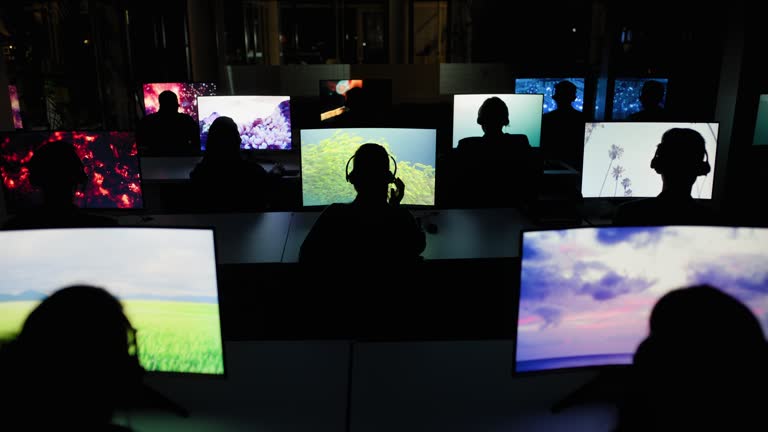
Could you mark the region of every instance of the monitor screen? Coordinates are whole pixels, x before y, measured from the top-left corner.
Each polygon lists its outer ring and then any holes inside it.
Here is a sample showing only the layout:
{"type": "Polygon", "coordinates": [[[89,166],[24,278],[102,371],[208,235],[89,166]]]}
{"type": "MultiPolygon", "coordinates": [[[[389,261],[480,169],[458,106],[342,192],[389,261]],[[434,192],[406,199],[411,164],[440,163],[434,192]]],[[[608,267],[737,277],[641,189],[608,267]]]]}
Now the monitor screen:
{"type": "Polygon", "coordinates": [[[402,204],[432,206],[435,200],[436,131],[432,129],[419,129],[354,128],[350,129],[314,129],[301,131],[301,170],[303,205],[308,206],[319,206],[353,201],[356,195],[354,187],[346,181],[345,167],[348,161],[363,143],[376,143],[382,145],[397,162],[397,177],[401,178],[405,184],[405,194],[402,204]]]}
{"type": "Polygon", "coordinates": [[[692,197],[699,199],[711,199],[712,193],[718,134],[718,123],[655,123],[617,122],[615,123],[586,123],[585,128],[585,137],[582,179],[582,195],[586,198],[643,197],[655,197],[662,191],[662,177],[649,166],[663,135],[668,130],[674,128],[690,128],[700,133],[704,139],[709,161],[712,171],[707,175],[698,177],[692,189],[692,197]]]}
{"type": "Polygon", "coordinates": [[[198,98],[198,108],[201,136],[201,149],[205,150],[209,128],[215,119],[221,116],[230,117],[239,127],[241,139],[241,150],[291,150],[292,144],[290,96],[213,96],[198,98]]]}
{"type": "Polygon", "coordinates": [[[755,127],[753,143],[755,145],[768,145],[768,94],[762,94],[759,99],[759,104],[755,127]]]}
{"type": "Polygon", "coordinates": [[[20,102],[16,85],[9,85],[8,88],[11,106],[13,123],[14,123],[14,128],[19,129],[23,129],[23,124],[21,116],[20,102]]]}
{"type": "Polygon", "coordinates": [[[90,285],[104,288],[120,300],[137,336],[140,364],[149,371],[212,374],[224,374],[224,368],[217,285],[213,229],[119,228],[95,229],[56,229],[9,231],[0,232],[0,276],[0,339],[8,339],[19,332],[27,315],[44,298],[59,289],[73,285],[90,285]],[[40,271],[40,264],[45,262],[45,271],[40,271]]]}
{"type": "Polygon", "coordinates": [[[517,372],[605,365],[629,364],[638,345],[647,336],[650,313],[657,300],[671,290],[701,284],[709,284],[726,292],[746,304],[761,321],[764,332],[768,335],[768,229],[713,227],[672,226],[668,227],[608,227],[524,232],[522,239],[522,256],[518,323],[516,343],[516,368],[517,372]]]}
{"type": "Polygon", "coordinates": [[[462,138],[484,136],[481,126],[477,124],[478,110],[486,99],[496,96],[506,103],[509,114],[509,126],[504,126],[503,131],[510,134],[523,134],[527,136],[529,143],[532,147],[540,147],[540,142],[542,115],[543,95],[515,94],[484,94],[480,95],[455,95],[453,103],[453,146],[455,149],[462,138]]]}
{"type": "Polygon", "coordinates": [[[576,98],[572,105],[576,110],[583,111],[585,79],[581,78],[522,78],[515,81],[515,92],[519,94],[544,94],[543,111],[545,114],[557,108],[557,104],[552,97],[555,91],[555,85],[562,81],[569,81],[576,86],[576,98]]]}
{"type": "Polygon", "coordinates": [[[624,120],[632,114],[640,111],[642,107],[639,99],[644,83],[651,80],[658,81],[664,85],[665,91],[661,106],[663,107],[666,102],[666,92],[668,81],[666,78],[625,78],[623,79],[615,79],[614,88],[612,120],[624,120]]]}
{"type": "Polygon", "coordinates": [[[348,99],[348,91],[354,88],[362,89],[363,93],[369,100],[368,102],[379,106],[391,104],[392,97],[391,92],[391,80],[379,79],[369,79],[361,80],[344,79],[340,80],[320,80],[320,88],[321,122],[344,114],[348,109],[347,103],[348,99]]]}
{"type": "Polygon", "coordinates": [[[196,121],[198,121],[198,116],[197,97],[204,96],[211,96],[216,95],[216,84],[212,83],[149,83],[143,85],[143,91],[145,115],[156,113],[159,109],[159,96],[162,92],[170,90],[177,95],[179,103],[179,112],[189,115],[196,121]]]}
{"type": "Polygon", "coordinates": [[[84,187],[76,192],[75,203],[82,208],[111,209],[115,208],[134,209],[143,208],[142,190],[136,144],[133,133],[110,131],[77,131],[73,132],[21,132],[0,134],[0,170],[6,195],[6,202],[10,209],[18,210],[41,204],[40,192],[29,182],[29,171],[27,166],[35,151],[46,143],[62,140],[72,143],[85,168],[89,180],[84,187]]]}

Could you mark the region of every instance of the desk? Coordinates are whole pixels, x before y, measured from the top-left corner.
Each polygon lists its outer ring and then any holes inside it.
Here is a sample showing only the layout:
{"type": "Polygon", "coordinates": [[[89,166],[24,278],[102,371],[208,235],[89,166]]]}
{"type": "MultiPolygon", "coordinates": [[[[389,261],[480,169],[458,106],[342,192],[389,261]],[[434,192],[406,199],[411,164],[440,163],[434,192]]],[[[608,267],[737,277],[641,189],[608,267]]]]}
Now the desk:
{"type": "MultiPolygon", "coordinates": [[[[521,230],[537,227],[517,209],[447,209],[445,210],[422,210],[414,211],[414,215],[422,220],[422,227],[429,223],[434,223],[439,231],[435,234],[427,234],[427,246],[423,254],[425,259],[499,258],[519,256],[519,242],[521,230]]],[[[292,217],[284,252],[282,262],[297,262],[301,244],[319,215],[319,212],[295,212],[292,217]]]]}
{"type": "Polygon", "coordinates": [[[193,156],[191,157],[144,157],[140,158],[141,176],[142,180],[188,180],[190,173],[203,156],[193,156]]]}
{"type": "Polygon", "coordinates": [[[288,233],[292,214],[288,212],[274,212],[270,213],[196,214],[177,214],[140,216],[130,215],[118,217],[120,225],[139,226],[192,227],[214,227],[216,231],[217,260],[219,264],[234,264],[280,262],[288,233]]]}

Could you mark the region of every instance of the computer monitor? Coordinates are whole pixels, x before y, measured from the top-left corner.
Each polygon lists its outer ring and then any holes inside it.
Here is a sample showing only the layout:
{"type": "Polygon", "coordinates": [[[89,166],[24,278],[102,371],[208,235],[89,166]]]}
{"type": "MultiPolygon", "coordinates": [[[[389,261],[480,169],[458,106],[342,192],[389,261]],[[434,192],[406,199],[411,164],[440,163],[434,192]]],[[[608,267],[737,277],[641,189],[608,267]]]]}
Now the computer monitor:
{"type": "Polygon", "coordinates": [[[668,130],[674,128],[688,128],[699,132],[704,139],[709,163],[712,169],[708,175],[698,177],[692,189],[692,197],[699,199],[710,199],[712,194],[719,124],[715,123],[650,123],[628,122],[604,122],[600,123],[586,123],[585,134],[582,179],[582,195],[586,198],[610,198],[655,197],[662,191],[662,177],[649,166],[663,135],[668,130]]]}
{"type": "Polygon", "coordinates": [[[6,204],[11,212],[41,204],[40,192],[29,182],[29,170],[27,165],[36,151],[45,144],[61,140],[71,143],[83,163],[88,180],[85,186],[76,192],[75,203],[78,207],[93,209],[143,209],[143,198],[137,149],[134,134],[130,132],[110,131],[67,131],[65,132],[22,132],[0,133],[0,171],[6,196],[6,204]]]}
{"type": "Polygon", "coordinates": [[[0,289],[0,338],[7,339],[20,331],[26,317],[41,300],[59,289],[73,285],[90,285],[104,288],[120,300],[132,325],[136,329],[140,364],[149,371],[208,374],[224,374],[224,367],[215,257],[214,234],[212,229],[150,228],[75,228],[8,231],[0,233],[0,289]],[[41,271],[41,262],[46,270],[41,271]]]}
{"type": "Polygon", "coordinates": [[[759,103],[754,134],[753,145],[768,145],[768,94],[762,94],[759,98],[759,103]]]}
{"type": "Polygon", "coordinates": [[[670,226],[666,227],[597,227],[544,231],[529,231],[522,234],[521,273],[515,360],[517,373],[565,368],[629,364],[639,343],[647,336],[650,312],[657,301],[665,294],[674,289],[703,284],[709,284],[735,297],[747,305],[760,320],[764,333],[768,332],[768,229],[696,226],[670,226]]]}
{"type": "MultiPolygon", "coordinates": [[[[351,129],[319,129],[301,130],[301,164],[302,194],[304,206],[321,206],[336,203],[351,202],[357,196],[354,187],[346,181],[345,169],[348,161],[363,143],[376,143],[382,145],[397,162],[396,176],[402,179],[405,184],[405,195],[401,204],[420,206],[434,206],[435,199],[436,130],[429,129],[349,128],[351,129]]],[[[394,171],[394,167],[390,162],[390,170],[394,171]]],[[[351,171],[354,162],[349,164],[351,171]]]]}
{"type": "Polygon", "coordinates": [[[14,128],[19,129],[23,129],[23,124],[21,115],[20,102],[16,85],[9,85],[8,88],[11,106],[13,123],[14,123],[14,128]]]}
{"type": "Polygon", "coordinates": [[[239,128],[240,132],[242,150],[291,150],[292,142],[290,96],[209,96],[198,98],[198,108],[201,136],[201,149],[205,150],[210,126],[217,117],[224,116],[232,118],[239,128]]]}
{"type": "Polygon", "coordinates": [[[378,106],[387,106],[391,105],[392,97],[391,80],[381,79],[342,79],[338,80],[321,80],[319,84],[321,113],[320,114],[321,122],[336,117],[341,116],[349,110],[347,92],[357,87],[368,100],[359,103],[365,103],[374,104],[378,106]]]}
{"type": "Polygon", "coordinates": [[[464,138],[484,136],[481,126],[477,123],[478,111],[484,101],[492,97],[498,97],[506,104],[509,114],[509,125],[504,127],[503,132],[511,134],[523,134],[527,136],[529,143],[532,147],[540,147],[540,142],[542,115],[543,95],[517,94],[474,94],[470,95],[455,95],[453,103],[453,148],[457,147],[460,140],[464,138]]]}
{"type": "Polygon", "coordinates": [[[581,78],[520,78],[515,80],[515,93],[522,94],[544,94],[543,109],[543,113],[547,113],[557,108],[557,104],[552,97],[555,92],[555,85],[562,81],[568,81],[572,83],[576,86],[576,99],[572,104],[573,108],[583,112],[585,79],[581,78]]]}
{"type": "Polygon", "coordinates": [[[631,115],[643,109],[639,99],[643,85],[648,81],[658,81],[664,85],[665,90],[661,105],[663,107],[666,103],[666,92],[668,81],[666,78],[623,78],[614,80],[614,90],[612,116],[611,118],[616,121],[627,119],[631,115]]]}
{"type": "Polygon", "coordinates": [[[212,83],[148,83],[143,85],[143,92],[145,115],[156,113],[159,109],[159,95],[165,91],[172,91],[177,95],[179,103],[179,112],[190,115],[196,121],[198,121],[198,115],[197,98],[201,96],[211,96],[216,95],[216,84],[212,83]]]}

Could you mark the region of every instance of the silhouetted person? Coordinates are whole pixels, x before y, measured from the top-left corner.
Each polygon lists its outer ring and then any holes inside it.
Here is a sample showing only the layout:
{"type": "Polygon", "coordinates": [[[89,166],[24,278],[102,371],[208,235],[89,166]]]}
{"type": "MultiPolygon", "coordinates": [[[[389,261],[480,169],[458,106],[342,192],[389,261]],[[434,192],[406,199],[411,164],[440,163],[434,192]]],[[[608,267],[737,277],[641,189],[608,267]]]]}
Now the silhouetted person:
{"type": "Polygon", "coordinates": [[[111,424],[114,410],[127,405],[143,388],[141,382],[144,371],[138,361],[135,333],[118,300],[103,289],[89,286],[72,286],[57,291],[41,302],[28,316],[19,335],[0,349],[0,371],[2,386],[0,394],[0,428],[4,431],[108,431],[127,430],[111,424]]]}
{"type": "Polygon", "coordinates": [[[261,165],[244,160],[241,155],[241,139],[237,125],[231,118],[222,116],[217,118],[210,127],[204,157],[189,175],[196,192],[195,198],[202,209],[220,211],[249,210],[263,210],[267,204],[268,189],[272,187],[270,176],[261,165]]]}
{"type": "Polygon", "coordinates": [[[526,135],[518,134],[508,134],[503,132],[503,127],[509,125],[509,115],[507,105],[498,97],[493,97],[486,100],[481,106],[478,112],[477,122],[482,128],[484,136],[461,139],[454,154],[452,166],[452,194],[456,205],[463,207],[516,207],[528,203],[537,196],[537,183],[541,170],[541,163],[534,155],[526,135]]]}
{"type": "Polygon", "coordinates": [[[111,218],[89,214],[80,209],[74,204],[76,191],[80,188],[84,188],[88,180],[84,167],[72,144],[64,141],[58,141],[46,144],[35,151],[27,166],[31,185],[39,189],[41,193],[43,201],[41,206],[27,210],[10,219],[3,225],[3,229],[52,228],[77,227],[93,227],[116,226],[118,222],[111,218]]]}
{"type": "Polygon", "coordinates": [[[569,81],[562,81],[555,86],[553,98],[557,104],[557,109],[543,115],[541,145],[544,158],[548,160],[558,160],[564,162],[580,172],[582,168],[583,152],[586,116],[571,105],[576,99],[576,86],[569,81]]]}
{"type": "Polygon", "coordinates": [[[768,347],[760,323],[748,308],[736,299],[710,286],[696,286],[670,292],[659,300],[651,312],[649,336],[637,348],[630,371],[631,377],[627,396],[620,406],[617,432],[761,430],[765,428],[765,390],[768,383],[768,347]]]}
{"type": "Polygon", "coordinates": [[[648,122],[657,122],[668,121],[668,116],[666,111],[661,105],[665,91],[664,84],[658,81],[652,80],[644,82],[639,99],[643,109],[628,116],[629,121],[648,122]]]}
{"type": "Polygon", "coordinates": [[[662,176],[663,186],[662,192],[655,198],[644,199],[626,203],[618,207],[613,223],[617,225],[651,225],[682,224],[705,225],[719,223],[720,219],[711,209],[698,203],[691,195],[692,188],[698,176],[707,175],[711,169],[706,151],[704,138],[697,131],[690,129],[674,128],[665,132],[655,154],[650,167],[662,176]]]}
{"type": "Polygon", "coordinates": [[[195,156],[200,154],[200,134],[199,125],[191,116],[178,112],[179,105],[177,95],[171,91],[165,90],[159,96],[159,108],[158,112],[146,116],[140,120],[137,130],[136,138],[141,156],[195,156]]]}
{"type": "Polygon", "coordinates": [[[347,179],[355,188],[357,195],[352,203],[332,203],[319,217],[301,246],[299,261],[305,263],[344,264],[350,262],[374,265],[387,265],[393,263],[417,262],[426,245],[425,234],[411,213],[400,205],[405,189],[405,184],[390,171],[390,157],[385,148],[377,144],[369,143],[360,146],[348,163],[353,169],[348,172],[347,179]],[[388,186],[393,183],[397,187],[390,190],[390,195],[388,199],[388,186]]]}

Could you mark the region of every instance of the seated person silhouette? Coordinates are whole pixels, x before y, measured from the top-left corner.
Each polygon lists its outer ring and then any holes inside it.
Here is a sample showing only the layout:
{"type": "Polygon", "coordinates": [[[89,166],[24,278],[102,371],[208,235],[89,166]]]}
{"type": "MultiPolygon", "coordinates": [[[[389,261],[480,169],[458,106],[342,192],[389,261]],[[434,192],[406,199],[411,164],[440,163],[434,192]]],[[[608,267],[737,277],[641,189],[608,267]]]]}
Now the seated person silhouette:
{"type": "Polygon", "coordinates": [[[138,125],[136,135],[137,144],[141,156],[196,156],[200,154],[200,132],[198,123],[189,115],[178,112],[179,105],[177,95],[171,91],[165,90],[159,96],[159,108],[158,112],[148,115],[141,119],[138,125]]]}
{"type": "Polygon", "coordinates": [[[72,286],[58,290],[45,299],[29,314],[16,338],[2,345],[0,352],[0,373],[3,390],[0,394],[0,428],[4,431],[109,431],[128,430],[111,424],[115,409],[139,405],[143,388],[142,380],[144,370],[139,364],[135,333],[118,300],[103,289],[90,286],[72,286]]]}
{"type": "Polygon", "coordinates": [[[210,127],[204,156],[189,175],[196,193],[196,198],[202,210],[218,211],[263,210],[267,207],[268,190],[272,188],[272,179],[261,165],[244,160],[241,155],[241,139],[238,127],[231,118],[222,116],[217,118],[210,127]]]}
{"type": "Polygon", "coordinates": [[[42,205],[19,214],[11,218],[3,225],[2,229],[62,228],[69,227],[93,227],[118,226],[117,221],[108,217],[89,214],[78,208],[74,203],[76,190],[89,182],[83,165],[72,144],[64,141],[57,141],[46,144],[37,150],[27,165],[31,185],[39,189],[42,196],[42,205]]]}
{"type": "Polygon", "coordinates": [[[708,175],[711,168],[708,161],[704,138],[697,132],[691,129],[674,128],[665,132],[655,154],[650,167],[662,176],[663,186],[662,191],[657,197],[629,202],[618,207],[613,221],[614,225],[657,225],[680,224],[705,225],[720,223],[720,218],[711,209],[696,202],[691,195],[692,188],[698,176],[708,175]]]}
{"type": "Polygon", "coordinates": [[[371,265],[386,265],[396,262],[400,263],[417,262],[426,245],[425,234],[411,213],[400,205],[406,189],[403,181],[390,171],[389,162],[391,158],[384,147],[377,144],[369,143],[360,146],[347,164],[347,170],[351,164],[353,169],[347,172],[347,179],[355,188],[357,195],[352,203],[335,203],[326,208],[317,220],[301,246],[299,261],[305,263],[345,264],[349,262],[371,265]],[[397,188],[392,188],[388,199],[388,187],[393,182],[397,188]]]}
{"type": "Polygon", "coordinates": [[[617,432],[652,431],[741,431],[763,429],[765,420],[765,398],[762,394],[768,384],[768,345],[760,323],[747,306],[722,291],[706,285],[675,290],[662,297],[651,311],[649,335],[636,350],[631,368],[627,391],[619,407],[617,432]]]}
{"type": "Polygon", "coordinates": [[[555,91],[553,98],[557,104],[557,109],[543,115],[541,145],[544,158],[548,160],[556,160],[564,162],[573,168],[580,172],[582,168],[583,151],[586,117],[582,112],[575,109],[572,105],[576,98],[577,87],[569,81],[562,81],[555,85],[555,91]]]}
{"type": "Polygon", "coordinates": [[[483,137],[472,137],[461,139],[453,155],[451,187],[454,204],[460,207],[516,207],[525,205],[536,198],[538,180],[542,170],[541,163],[535,155],[525,135],[504,133],[502,128],[509,125],[509,115],[507,105],[498,97],[493,97],[484,101],[478,112],[477,123],[481,126],[484,133],[483,137]]]}
{"type": "Polygon", "coordinates": [[[628,120],[640,122],[658,122],[669,121],[668,115],[666,111],[661,105],[664,96],[665,90],[664,84],[655,80],[649,80],[644,83],[639,98],[642,108],[640,111],[629,115],[628,120]]]}

